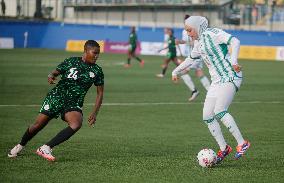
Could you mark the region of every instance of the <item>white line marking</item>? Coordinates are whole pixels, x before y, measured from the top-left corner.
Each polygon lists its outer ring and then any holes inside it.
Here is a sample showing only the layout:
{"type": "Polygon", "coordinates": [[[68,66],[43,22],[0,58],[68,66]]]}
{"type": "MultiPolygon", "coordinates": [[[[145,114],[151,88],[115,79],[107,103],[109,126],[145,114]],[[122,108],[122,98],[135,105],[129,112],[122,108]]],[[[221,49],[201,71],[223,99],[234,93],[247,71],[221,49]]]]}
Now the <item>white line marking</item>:
{"type": "MultiPolygon", "coordinates": [[[[137,102],[138,103],[104,103],[101,105],[106,106],[147,106],[164,105],[201,105],[204,103],[202,102],[163,102],[141,103],[137,102]]],[[[283,104],[284,102],[284,101],[245,101],[236,101],[232,103],[241,104],[283,104]]],[[[42,105],[30,104],[12,104],[4,105],[6,104],[1,105],[0,103],[0,107],[39,107],[42,105]]],[[[91,103],[86,103],[83,105],[88,106],[92,106],[95,104],[91,103]]]]}

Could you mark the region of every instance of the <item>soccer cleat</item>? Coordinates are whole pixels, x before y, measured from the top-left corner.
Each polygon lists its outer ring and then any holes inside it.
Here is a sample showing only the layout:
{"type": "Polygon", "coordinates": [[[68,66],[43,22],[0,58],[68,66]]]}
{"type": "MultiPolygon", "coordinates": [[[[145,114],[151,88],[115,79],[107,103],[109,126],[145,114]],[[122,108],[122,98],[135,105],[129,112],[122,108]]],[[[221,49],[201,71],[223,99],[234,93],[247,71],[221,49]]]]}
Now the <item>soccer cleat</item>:
{"type": "Polygon", "coordinates": [[[187,100],[191,101],[195,100],[195,98],[199,95],[199,91],[198,90],[194,90],[193,92],[192,90],[192,94],[191,97],[187,100]]]}
{"type": "Polygon", "coordinates": [[[132,66],[129,64],[124,64],[124,68],[130,68],[132,66]]]}
{"type": "Polygon", "coordinates": [[[19,153],[23,150],[24,146],[23,146],[19,144],[17,144],[13,149],[12,148],[8,154],[8,157],[13,158],[13,157],[17,157],[19,153]]]}
{"type": "Polygon", "coordinates": [[[52,149],[48,146],[46,145],[45,145],[41,146],[41,147],[37,149],[36,153],[40,156],[41,156],[49,161],[55,161],[55,157],[50,153],[52,153],[52,149]]]}
{"type": "Polygon", "coordinates": [[[250,142],[249,141],[245,141],[242,145],[237,146],[236,149],[237,151],[235,155],[235,159],[237,160],[243,156],[245,152],[249,149],[250,145],[250,142]]]}
{"type": "Polygon", "coordinates": [[[141,60],[140,65],[140,67],[144,67],[144,63],[145,64],[144,60],[141,60]]]}
{"type": "Polygon", "coordinates": [[[159,78],[163,78],[165,76],[162,74],[157,74],[155,75],[159,78]]]}
{"type": "Polygon", "coordinates": [[[218,164],[222,162],[226,156],[230,154],[232,150],[232,148],[228,145],[226,145],[226,149],[223,151],[219,150],[217,154],[217,159],[216,164],[218,164]]]}

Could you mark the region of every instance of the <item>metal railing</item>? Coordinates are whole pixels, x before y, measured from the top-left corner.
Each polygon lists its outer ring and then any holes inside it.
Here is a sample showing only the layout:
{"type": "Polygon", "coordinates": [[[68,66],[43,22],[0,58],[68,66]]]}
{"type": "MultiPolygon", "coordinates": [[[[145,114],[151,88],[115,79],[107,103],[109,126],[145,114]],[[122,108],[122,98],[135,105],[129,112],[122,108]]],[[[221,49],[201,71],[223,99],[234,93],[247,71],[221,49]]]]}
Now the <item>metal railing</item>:
{"type": "Polygon", "coordinates": [[[199,5],[206,4],[218,4],[226,2],[230,0],[63,0],[63,5],[67,6],[86,5],[143,5],[169,5],[184,5],[201,4],[199,5]]]}

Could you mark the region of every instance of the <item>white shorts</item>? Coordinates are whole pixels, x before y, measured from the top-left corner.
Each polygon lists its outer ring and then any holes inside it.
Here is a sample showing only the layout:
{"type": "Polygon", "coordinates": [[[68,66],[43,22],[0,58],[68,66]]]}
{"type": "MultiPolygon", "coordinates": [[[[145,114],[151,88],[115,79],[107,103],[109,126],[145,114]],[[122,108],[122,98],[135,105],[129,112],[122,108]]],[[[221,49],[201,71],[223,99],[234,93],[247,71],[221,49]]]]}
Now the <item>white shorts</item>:
{"type": "Polygon", "coordinates": [[[196,63],[196,66],[192,69],[203,69],[203,61],[199,61],[197,65],[196,63]]]}
{"type": "Polygon", "coordinates": [[[214,84],[216,83],[212,83],[207,93],[203,108],[203,120],[207,120],[212,118],[216,115],[222,112],[227,111],[229,107],[233,100],[235,94],[237,90],[240,86],[242,81],[240,78],[239,80],[235,80],[233,84],[233,82],[220,83],[214,84]]]}
{"type": "Polygon", "coordinates": [[[213,83],[211,84],[206,96],[206,98],[209,97],[217,98],[218,96],[220,97],[224,97],[229,94],[232,93],[233,90],[235,90],[235,92],[240,88],[242,81],[242,79],[237,79],[239,80],[234,80],[233,82],[219,83],[213,83]]]}

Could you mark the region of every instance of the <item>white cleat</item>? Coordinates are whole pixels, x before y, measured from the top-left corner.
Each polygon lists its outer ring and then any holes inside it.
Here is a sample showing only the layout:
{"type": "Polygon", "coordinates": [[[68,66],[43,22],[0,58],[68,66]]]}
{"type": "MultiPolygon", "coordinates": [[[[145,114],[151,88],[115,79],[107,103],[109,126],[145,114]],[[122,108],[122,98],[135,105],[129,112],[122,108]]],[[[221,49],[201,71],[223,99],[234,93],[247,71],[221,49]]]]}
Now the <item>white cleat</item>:
{"type": "Polygon", "coordinates": [[[197,90],[195,90],[193,91],[191,97],[187,100],[191,101],[195,100],[198,95],[199,95],[199,91],[197,90]]]}
{"type": "Polygon", "coordinates": [[[45,145],[41,146],[41,147],[37,149],[36,153],[40,156],[41,156],[49,161],[55,161],[55,157],[50,153],[52,153],[52,149],[48,146],[46,145],[45,145]]]}
{"type": "Polygon", "coordinates": [[[165,76],[162,74],[157,74],[155,75],[159,78],[163,78],[165,76]]]}
{"type": "Polygon", "coordinates": [[[23,150],[24,146],[23,146],[19,144],[17,144],[13,149],[12,148],[8,154],[8,157],[13,158],[13,157],[17,157],[19,153],[23,150]]]}

